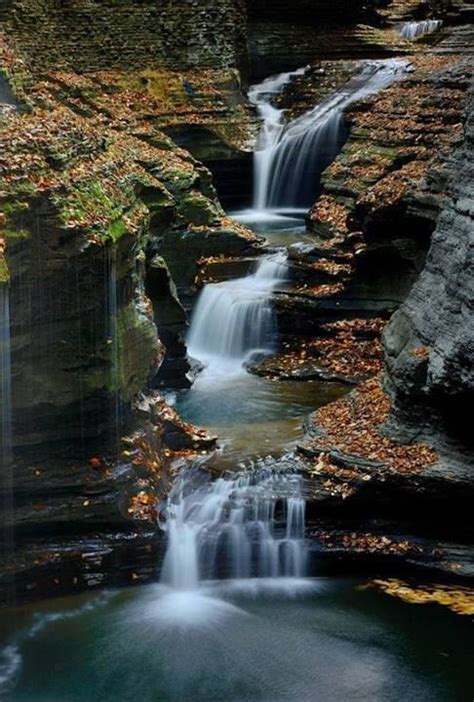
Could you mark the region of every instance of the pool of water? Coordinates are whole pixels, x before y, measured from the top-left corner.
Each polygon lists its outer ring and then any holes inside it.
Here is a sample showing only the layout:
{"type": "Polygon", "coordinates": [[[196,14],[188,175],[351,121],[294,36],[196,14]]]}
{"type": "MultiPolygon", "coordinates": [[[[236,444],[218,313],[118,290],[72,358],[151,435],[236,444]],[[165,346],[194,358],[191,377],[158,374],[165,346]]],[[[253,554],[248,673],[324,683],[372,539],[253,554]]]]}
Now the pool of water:
{"type": "Polygon", "coordinates": [[[269,244],[276,246],[288,246],[293,243],[299,242],[310,243],[314,243],[316,239],[315,235],[306,231],[305,218],[305,210],[295,210],[291,211],[285,210],[276,210],[268,212],[260,212],[250,209],[233,213],[231,216],[241,223],[246,225],[258,234],[265,237],[269,244]]]}
{"type": "Polygon", "coordinates": [[[335,383],[311,382],[274,381],[249,374],[243,371],[218,374],[203,372],[198,378],[192,389],[176,396],[176,409],[184,420],[204,427],[219,437],[220,453],[216,458],[220,465],[227,467],[261,456],[271,455],[276,457],[303,436],[303,419],[313,410],[336,399],[349,390],[347,386],[335,383]]]}
{"type": "Polygon", "coordinates": [[[407,605],[372,591],[360,591],[354,581],[331,579],[284,579],[225,581],[204,584],[197,592],[173,591],[159,584],[122,591],[72,597],[45,602],[35,608],[23,606],[3,615],[0,679],[2,702],[203,702],[451,702],[465,702],[472,698],[471,624],[437,607],[407,605]]]}
{"type": "MultiPolygon", "coordinates": [[[[347,392],[347,386],[335,383],[284,381],[271,380],[251,375],[242,366],[240,361],[233,358],[211,358],[206,361],[198,357],[200,361],[207,362],[207,367],[198,377],[191,390],[175,395],[176,408],[184,420],[206,428],[219,438],[220,453],[211,460],[222,468],[232,468],[256,458],[269,455],[277,457],[303,436],[303,419],[312,411],[336,399],[347,392]]],[[[283,247],[299,241],[314,241],[314,237],[305,231],[303,210],[262,212],[247,210],[233,214],[234,218],[244,222],[258,233],[264,235],[271,244],[283,247]]],[[[213,333],[218,335],[224,323],[218,328],[212,328],[213,333]]],[[[244,285],[241,280],[243,298],[244,285]]]]}

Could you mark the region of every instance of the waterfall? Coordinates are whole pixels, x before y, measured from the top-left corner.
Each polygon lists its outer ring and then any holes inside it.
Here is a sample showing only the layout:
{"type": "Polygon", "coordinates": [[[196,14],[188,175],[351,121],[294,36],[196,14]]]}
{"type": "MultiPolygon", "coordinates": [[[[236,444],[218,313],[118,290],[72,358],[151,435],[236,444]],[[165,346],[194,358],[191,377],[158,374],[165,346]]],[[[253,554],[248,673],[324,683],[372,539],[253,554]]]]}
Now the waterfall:
{"type": "Polygon", "coordinates": [[[254,156],[254,194],[253,209],[259,212],[278,209],[290,210],[310,207],[317,192],[321,173],[337,156],[346,138],[344,111],[351,103],[364,98],[386,87],[403,76],[409,63],[398,59],[371,61],[364,64],[359,72],[343,87],[300,117],[284,124],[284,111],[271,106],[271,98],[284,87],[295,74],[300,74],[307,69],[269,79],[249,90],[249,101],[256,106],[263,121],[254,156]]]}
{"type": "MultiPolygon", "coordinates": [[[[8,559],[13,559],[14,553],[13,512],[14,512],[13,497],[12,415],[11,392],[11,341],[9,289],[8,285],[0,285],[0,420],[1,438],[0,455],[1,459],[0,472],[0,490],[2,502],[2,541],[3,555],[8,559]]],[[[14,579],[7,575],[7,585],[10,596],[14,597],[14,579]]]]}
{"type": "Polygon", "coordinates": [[[248,95],[250,103],[255,106],[262,121],[262,126],[258,138],[256,151],[254,153],[254,209],[259,210],[265,209],[266,199],[266,185],[268,181],[271,162],[269,157],[280,138],[284,128],[284,110],[277,108],[271,104],[272,99],[281,92],[291,81],[295,76],[303,75],[307,67],[291,72],[283,73],[266,79],[261,83],[250,88],[248,95]]]}
{"type": "Polygon", "coordinates": [[[0,416],[2,445],[1,447],[2,469],[6,471],[12,460],[12,419],[11,396],[11,355],[10,332],[9,293],[8,286],[0,285],[0,369],[1,373],[0,380],[0,406],[1,418],[0,416]]]}
{"type": "Polygon", "coordinates": [[[255,271],[245,277],[220,283],[205,285],[201,293],[194,312],[187,342],[189,354],[209,365],[217,366],[240,368],[247,357],[253,352],[269,352],[273,349],[276,336],[276,326],[272,303],[272,293],[277,284],[285,279],[287,273],[286,258],[284,252],[262,257],[257,264],[255,271]]]}
{"type": "Polygon", "coordinates": [[[196,590],[202,581],[216,578],[221,575],[237,579],[256,577],[302,577],[306,574],[305,525],[305,502],[301,494],[301,477],[296,474],[273,471],[264,466],[248,472],[220,478],[193,489],[188,473],[179,479],[168,501],[166,529],[168,533],[168,546],[163,566],[162,581],[175,589],[196,590]]]}
{"type": "Polygon", "coordinates": [[[427,33],[429,33],[439,30],[443,23],[443,20],[423,20],[425,21],[414,22],[407,22],[400,25],[398,30],[400,35],[407,40],[413,40],[418,38],[427,33]]]}
{"type": "Polygon", "coordinates": [[[107,343],[109,350],[109,381],[111,393],[111,424],[114,428],[114,435],[112,440],[115,441],[116,450],[119,451],[123,420],[122,413],[121,380],[121,370],[118,325],[117,267],[115,245],[107,248],[105,259],[106,291],[105,310],[107,329],[107,343]]]}

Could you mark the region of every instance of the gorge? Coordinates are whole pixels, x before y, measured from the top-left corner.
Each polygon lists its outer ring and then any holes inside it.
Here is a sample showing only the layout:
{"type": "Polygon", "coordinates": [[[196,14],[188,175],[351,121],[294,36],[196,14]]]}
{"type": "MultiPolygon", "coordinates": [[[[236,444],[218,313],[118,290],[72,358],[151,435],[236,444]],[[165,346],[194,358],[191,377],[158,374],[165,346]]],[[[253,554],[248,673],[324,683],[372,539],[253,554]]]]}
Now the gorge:
{"type": "Polygon", "coordinates": [[[472,698],[470,669],[473,557],[469,512],[474,490],[469,404],[473,393],[473,251],[472,62],[474,4],[457,0],[394,0],[382,2],[223,0],[208,2],[5,0],[0,7],[0,365],[2,523],[0,698],[16,702],[272,700],[456,701],[472,698]]]}

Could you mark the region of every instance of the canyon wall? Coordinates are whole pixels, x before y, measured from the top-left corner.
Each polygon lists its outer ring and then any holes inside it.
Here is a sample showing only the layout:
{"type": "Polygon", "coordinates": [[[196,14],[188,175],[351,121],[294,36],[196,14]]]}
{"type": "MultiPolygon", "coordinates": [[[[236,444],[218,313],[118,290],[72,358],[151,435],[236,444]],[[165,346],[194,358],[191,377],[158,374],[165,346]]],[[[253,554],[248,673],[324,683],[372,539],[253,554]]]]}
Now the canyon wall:
{"type": "Polygon", "coordinates": [[[409,417],[415,414],[428,422],[435,420],[438,431],[443,428],[472,444],[472,434],[469,408],[474,400],[474,376],[472,360],[474,356],[474,290],[472,273],[474,264],[474,124],[472,98],[464,135],[442,172],[433,168],[427,180],[435,189],[447,191],[447,198],[435,230],[425,266],[406,301],[393,317],[385,335],[387,374],[387,387],[395,398],[398,412],[409,417]]]}
{"type": "Polygon", "coordinates": [[[78,71],[103,70],[114,68],[130,69],[157,65],[169,68],[198,67],[220,67],[239,66],[245,61],[246,51],[245,24],[246,20],[245,9],[242,0],[187,0],[178,3],[173,0],[142,0],[138,3],[131,0],[73,0],[67,3],[60,0],[8,0],[2,3],[0,10],[6,31],[21,53],[38,72],[53,68],[72,69],[78,71]]]}

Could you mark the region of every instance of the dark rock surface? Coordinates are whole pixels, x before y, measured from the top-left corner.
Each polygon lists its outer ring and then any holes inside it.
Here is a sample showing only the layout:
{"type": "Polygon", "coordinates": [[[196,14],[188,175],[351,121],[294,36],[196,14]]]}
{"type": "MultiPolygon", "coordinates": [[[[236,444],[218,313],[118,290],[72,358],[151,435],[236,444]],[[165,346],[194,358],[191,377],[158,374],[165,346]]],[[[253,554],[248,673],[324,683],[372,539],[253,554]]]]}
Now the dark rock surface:
{"type": "Polygon", "coordinates": [[[163,258],[156,256],[151,259],[148,266],[146,276],[146,291],[153,305],[153,313],[159,336],[165,348],[165,356],[154,382],[165,387],[182,388],[190,387],[192,383],[191,369],[188,361],[184,335],[188,325],[186,313],[178,297],[176,287],[170,275],[169,270],[163,258]]]}
{"type": "Polygon", "coordinates": [[[461,437],[472,446],[472,429],[468,410],[474,399],[474,292],[472,274],[474,263],[474,122],[471,103],[470,113],[466,125],[465,137],[446,166],[448,200],[439,218],[425,267],[406,301],[394,316],[384,336],[387,368],[386,387],[395,398],[398,411],[402,416],[404,408],[413,416],[413,405],[418,405],[418,412],[428,420],[430,415],[438,430],[443,427],[450,434],[461,437]]]}

